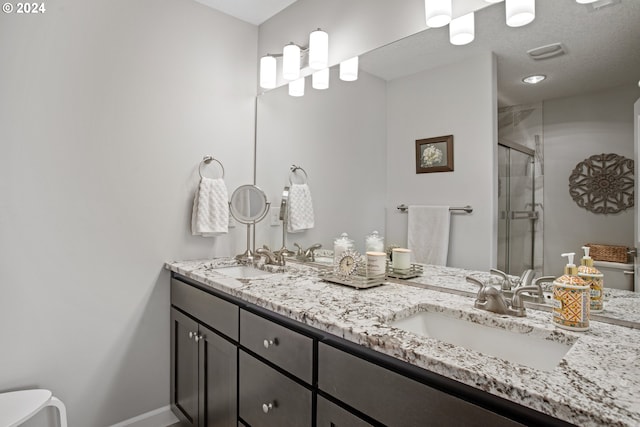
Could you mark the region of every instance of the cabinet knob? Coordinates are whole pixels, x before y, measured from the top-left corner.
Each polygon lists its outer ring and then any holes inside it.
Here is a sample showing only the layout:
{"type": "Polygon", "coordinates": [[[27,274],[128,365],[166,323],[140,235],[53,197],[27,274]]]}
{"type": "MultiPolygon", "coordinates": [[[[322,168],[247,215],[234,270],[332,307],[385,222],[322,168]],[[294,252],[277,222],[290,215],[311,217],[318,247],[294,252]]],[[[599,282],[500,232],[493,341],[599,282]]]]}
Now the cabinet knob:
{"type": "Polygon", "coordinates": [[[192,339],[197,335],[197,332],[193,332],[191,330],[188,334],[189,338],[192,339]]]}
{"type": "Polygon", "coordinates": [[[197,342],[201,341],[200,340],[204,338],[202,334],[195,334],[194,339],[197,342]]]}
{"type": "Polygon", "coordinates": [[[278,345],[278,341],[275,337],[274,339],[265,339],[263,342],[263,346],[267,349],[271,347],[272,346],[276,346],[278,345]]]}
{"type": "Polygon", "coordinates": [[[265,403],[262,405],[262,409],[265,414],[268,414],[273,408],[273,404],[271,403],[265,403]]]}

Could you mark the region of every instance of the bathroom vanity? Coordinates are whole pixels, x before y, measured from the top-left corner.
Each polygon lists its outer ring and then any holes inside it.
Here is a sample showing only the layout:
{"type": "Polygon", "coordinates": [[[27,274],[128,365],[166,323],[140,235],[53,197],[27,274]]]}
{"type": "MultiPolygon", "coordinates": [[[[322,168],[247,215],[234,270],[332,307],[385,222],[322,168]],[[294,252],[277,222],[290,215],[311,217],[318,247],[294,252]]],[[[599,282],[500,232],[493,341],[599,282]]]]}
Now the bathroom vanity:
{"type": "Polygon", "coordinates": [[[184,425],[210,425],[210,420],[217,420],[216,425],[241,426],[348,426],[385,425],[396,426],[441,425],[515,426],[520,425],[636,425],[640,424],[640,376],[636,370],[640,351],[640,330],[596,322],[586,334],[557,330],[549,320],[550,313],[528,309],[526,318],[507,318],[475,309],[470,297],[391,282],[379,287],[360,291],[319,280],[317,267],[289,262],[284,272],[250,274],[225,267],[233,263],[227,259],[166,263],[171,272],[171,296],[172,408],[184,425]],[[545,367],[507,356],[489,354],[421,335],[402,322],[425,313],[453,317],[464,323],[479,323],[533,340],[541,340],[566,348],[557,361],[543,360],[545,367]]]}

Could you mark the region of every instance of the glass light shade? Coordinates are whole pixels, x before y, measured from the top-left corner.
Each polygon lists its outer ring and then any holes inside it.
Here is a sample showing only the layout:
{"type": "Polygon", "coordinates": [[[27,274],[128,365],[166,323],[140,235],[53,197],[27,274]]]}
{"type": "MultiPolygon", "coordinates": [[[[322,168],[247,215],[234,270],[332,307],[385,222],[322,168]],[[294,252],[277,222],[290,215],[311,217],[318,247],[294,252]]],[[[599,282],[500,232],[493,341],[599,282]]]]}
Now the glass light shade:
{"type": "Polygon", "coordinates": [[[304,95],[305,83],[305,77],[302,77],[298,79],[293,81],[288,84],[288,91],[290,96],[299,97],[303,96],[304,95]]]}
{"type": "Polygon", "coordinates": [[[451,21],[452,11],[452,0],[425,0],[425,13],[427,26],[434,28],[442,27],[446,25],[451,21]]]}
{"type": "Polygon", "coordinates": [[[464,45],[473,41],[475,37],[475,25],[474,12],[472,12],[454,19],[449,23],[450,42],[454,45],[464,45]]]}
{"type": "Polygon", "coordinates": [[[586,4],[593,3],[599,0],[576,0],[577,3],[582,4],[586,4]]]}
{"type": "Polygon", "coordinates": [[[277,66],[275,57],[267,55],[262,57],[260,61],[260,87],[267,89],[271,89],[276,87],[276,70],[277,66]]]}
{"type": "Polygon", "coordinates": [[[506,14],[506,22],[509,27],[519,27],[528,24],[534,20],[535,16],[535,0],[506,0],[505,6],[506,14]]]}
{"type": "Polygon", "coordinates": [[[300,48],[292,43],[284,47],[283,54],[283,78],[287,80],[297,80],[300,76],[300,48]]]}
{"type": "Polygon", "coordinates": [[[485,0],[485,2],[490,3],[498,3],[503,1],[505,0],[485,0]]]}
{"type": "Polygon", "coordinates": [[[328,66],[328,34],[319,29],[310,33],[309,44],[309,68],[316,70],[322,70],[328,66]]]}
{"type": "Polygon", "coordinates": [[[312,76],[312,88],[320,90],[328,89],[329,85],[329,81],[330,71],[328,67],[323,69],[315,72],[312,76]]]}
{"type": "Polygon", "coordinates": [[[340,79],[344,81],[353,81],[357,80],[358,76],[358,72],[359,58],[358,56],[351,58],[340,63],[340,79]]]}

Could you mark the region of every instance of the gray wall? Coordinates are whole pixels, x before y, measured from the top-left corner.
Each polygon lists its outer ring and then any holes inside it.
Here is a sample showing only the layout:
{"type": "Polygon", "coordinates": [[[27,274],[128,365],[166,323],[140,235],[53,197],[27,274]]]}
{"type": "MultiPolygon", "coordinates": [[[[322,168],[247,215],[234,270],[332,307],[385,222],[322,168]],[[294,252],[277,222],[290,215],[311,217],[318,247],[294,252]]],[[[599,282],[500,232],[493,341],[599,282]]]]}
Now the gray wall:
{"type": "Polygon", "coordinates": [[[495,57],[490,53],[460,62],[388,82],[387,125],[387,229],[388,241],[406,245],[407,233],[407,214],[400,213],[396,208],[399,204],[463,206],[469,204],[475,209],[472,214],[453,214],[451,224],[448,265],[473,269],[486,270],[495,265],[497,228],[496,201],[497,170],[496,119],[497,114],[495,57]],[[453,134],[454,138],[454,172],[415,174],[415,140],[453,134]]]}
{"type": "Polygon", "coordinates": [[[629,209],[617,214],[604,215],[592,213],[578,206],[569,195],[569,176],[576,164],[595,154],[614,153],[634,159],[633,126],[633,104],[640,96],[640,91],[635,84],[577,96],[545,101],[543,109],[544,135],[545,191],[544,196],[545,223],[544,228],[544,246],[545,274],[561,275],[565,259],[559,256],[564,252],[582,253],[580,247],[587,243],[597,243],[617,245],[634,246],[633,232],[634,210],[629,209]]]}
{"type": "Polygon", "coordinates": [[[192,199],[198,180],[196,167],[204,154],[215,155],[225,163],[228,189],[252,181],[253,114],[257,65],[257,28],[187,0],[58,0],[46,3],[46,14],[34,16],[0,14],[0,262],[0,391],[30,387],[50,388],[67,404],[70,426],[102,427],[169,404],[169,298],[168,273],[161,268],[166,260],[229,255],[243,239],[243,230],[233,230],[230,236],[213,239],[191,237],[189,227],[192,199]]]}
{"type": "MultiPolygon", "coordinates": [[[[384,235],[385,219],[384,203],[386,191],[386,82],[361,71],[356,82],[344,82],[339,79],[337,66],[332,68],[329,90],[314,90],[308,77],[304,98],[289,97],[286,86],[267,92],[258,99],[258,115],[257,184],[265,190],[274,208],[278,210],[284,185],[289,185],[289,168],[293,164],[303,167],[307,174],[313,201],[315,224],[314,229],[287,235],[287,247],[292,251],[294,242],[306,248],[315,243],[321,243],[324,248],[333,249],[333,239],[345,231],[355,240],[356,249],[364,253],[364,237],[375,229],[384,235]]],[[[275,227],[266,219],[258,224],[256,242],[259,247],[266,242],[273,250],[282,247],[282,225],[275,227]]],[[[294,183],[300,177],[293,176],[294,183]]]]}

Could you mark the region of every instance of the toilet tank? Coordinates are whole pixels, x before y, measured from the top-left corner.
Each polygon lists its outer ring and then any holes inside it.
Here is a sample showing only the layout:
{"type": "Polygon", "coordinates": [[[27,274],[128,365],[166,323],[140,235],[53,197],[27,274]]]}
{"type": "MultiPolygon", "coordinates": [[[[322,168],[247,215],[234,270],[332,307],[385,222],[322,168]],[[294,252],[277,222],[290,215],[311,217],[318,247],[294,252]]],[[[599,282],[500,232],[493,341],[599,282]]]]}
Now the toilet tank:
{"type": "Polygon", "coordinates": [[[633,291],[634,289],[634,274],[625,274],[625,272],[629,272],[633,273],[634,269],[634,265],[632,264],[601,261],[594,261],[594,267],[598,269],[604,276],[604,288],[612,288],[633,291]]]}

